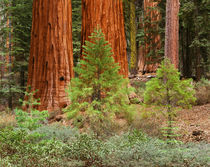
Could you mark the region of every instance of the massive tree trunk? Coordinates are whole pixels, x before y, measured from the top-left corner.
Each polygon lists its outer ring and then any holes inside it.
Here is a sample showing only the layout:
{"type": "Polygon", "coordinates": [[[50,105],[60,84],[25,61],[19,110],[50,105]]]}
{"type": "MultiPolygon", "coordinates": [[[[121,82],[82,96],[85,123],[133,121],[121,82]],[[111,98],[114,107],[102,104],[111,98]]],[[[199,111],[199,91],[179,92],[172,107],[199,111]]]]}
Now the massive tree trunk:
{"type": "Polygon", "coordinates": [[[177,69],[179,65],[179,19],[178,15],[179,11],[179,0],[167,0],[166,5],[166,20],[165,45],[165,57],[166,57],[171,60],[171,61],[175,66],[177,69]]]}
{"type": "Polygon", "coordinates": [[[146,73],[154,72],[156,71],[159,64],[160,58],[160,56],[157,51],[161,49],[161,43],[159,29],[158,22],[159,22],[161,18],[159,10],[157,8],[159,2],[154,0],[144,0],[144,22],[143,27],[144,25],[145,39],[144,46],[140,46],[139,48],[138,55],[139,56],[138,61],[139,59],[138,66],[139,72],[143,72],[141,73],[148,72],[146,73]]]}
{"type": "Polygon", "coordinates": [[[38,90],[35,96],[40,99],[41,105],[37,108],[40,110],[57,111],[64,107],[69,103],[66,97],[65,89],[70,80],[73,75],[73,59],[72,36],[72,13],[71,0],[34,0],[33,5],[33,11],[31,41],[31,45],[29,65],[28,83],[27,84],[29,88],[29,86],[34,90],[38,90]]]}
{"type": "Polygon", "coordinates": [[[115,62],[119,63],[120,67],[120,74],[124,75],[124,77],[128,77],[128,67],[126,51],[126,42],[124,26],[123,7],[122,0],[82,0],[82,45],[84,45],[86,39],[87,40],[88,40],[88,36],[90,36],[94,29],[95,28],[97,28],[97,24],[102,30],[102,31],[105,35],[105,39],[110,43],[113,50],[115,62]]]}

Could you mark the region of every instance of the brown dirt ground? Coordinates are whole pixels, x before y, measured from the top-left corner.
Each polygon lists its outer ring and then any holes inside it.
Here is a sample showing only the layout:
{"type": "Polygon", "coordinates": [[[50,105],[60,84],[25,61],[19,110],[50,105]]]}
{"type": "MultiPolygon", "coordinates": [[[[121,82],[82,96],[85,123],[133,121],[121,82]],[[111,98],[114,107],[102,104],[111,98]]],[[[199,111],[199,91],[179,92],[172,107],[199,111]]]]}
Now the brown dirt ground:
{"type": "Polygon", "coordinates": [[[207,104],[199,106],[195,106],[191,109],[185,109],[178,112],[178,117],[177,126],[180,127],[180,134],[182,134],[183,135],[179,138],[183,141],[208,141],[206,142],[210,143],[210,103],[207,104]]]}

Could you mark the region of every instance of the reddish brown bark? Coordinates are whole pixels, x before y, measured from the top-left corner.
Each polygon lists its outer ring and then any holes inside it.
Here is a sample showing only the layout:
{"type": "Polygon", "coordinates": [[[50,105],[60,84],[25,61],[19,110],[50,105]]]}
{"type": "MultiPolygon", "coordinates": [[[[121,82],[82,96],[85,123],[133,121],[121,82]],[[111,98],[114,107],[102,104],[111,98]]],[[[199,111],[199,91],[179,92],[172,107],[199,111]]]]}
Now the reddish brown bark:
{"type": "Polygon", "coordinates": [[[30,53],[29,68],[28,81],[27,85],[31,86],[32,90],[38,90],[35,97],[40,98],[41,104],[38,109],[41,110],[47,109],[49,111],[55,111],[59,110],[64,107],[69,103],[66,97],[65,89],[70,80],[73,75],[73,59],[72,36],[72,15],[71,0],[34,0],[33,5],[33,17],[31,39],[31,48],[30,53]]]}
{"type": "MultiPolygon", "coordinates": [[[[160,34],[156,32],[158,32],[158,20],[159,22],[161,18],[160,13],[156,8],[159,2],[154,0],[144,0],[144,17],[146,22],[142,25],[144,27],[145,37],[145,46],[140,46],[138,52],[138,66],[139,72],[147,72],[147,73],[156,71],[158,66],[159,66],[159,61],[160,57],[157,52],[161,47],[161,45],[160,34]],[[150,57],[147,57],[149,53],[151,53],[152,51],[154,55],[150,55],[150,57]],[[152,29],[153,31],[153,32],[151,31],[152,29]]],[[[141,21],[142,23],[142,18],[141,21]]]]}
{"type": "Polygon", "coordinates": [[[179,62],[179,19],[178,15],[179,11],[179,0],[167,0],[166,5],[166,23],[165,42],[165,57],[166,57],[174,64],[176,68],[178,68],[179,62]]]}
{"type": "Polygon", "coordinates": [[[90,36],[94,29],[95,28],[97,28],[97,24],[102,30],[102,31],[105,35],[106,40],[110,43],[113,50],[115,62],[119,63],[120,67],[120,74],[124,75],[124,77],[128,77],[128,68],[126,50],[126,42],[124,26],[123,7],[122,0],[82,0],[82,45],[86,44],[85,43],[85,40],[88,40],[88,36],[90,36]]]}

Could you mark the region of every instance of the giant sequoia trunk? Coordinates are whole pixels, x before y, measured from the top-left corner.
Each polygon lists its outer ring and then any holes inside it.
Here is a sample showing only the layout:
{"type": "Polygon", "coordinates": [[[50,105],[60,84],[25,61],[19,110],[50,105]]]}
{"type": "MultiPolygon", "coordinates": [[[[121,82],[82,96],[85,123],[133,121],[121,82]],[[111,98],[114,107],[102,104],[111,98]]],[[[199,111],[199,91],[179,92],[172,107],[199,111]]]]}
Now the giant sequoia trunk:
{"type": "Polygon", "coordinates": [[[40,99],[41,105],[39,106],[39,110],[47,109],[49,111],[55,111],[59,110],[67,105],[68,101],[66,97],[65,89],[70,80],[73,75],[73,59],[72,36],[72,27],[71,0],[34,0],[33,5],[33,11],[31,41],[31,45],[29,65],[28,86],[31,86],[32,90],[38,90],[35,96],[40,99]]]}
{"type": "Polygon", "coordinates": [[[88,36],[90,36],[94,29],[95,28],[97,28],[97,24],[102,30],[102,31],[105,35],[106,40],[110,43],[113,50],[115,62],[119,63],[120,67],[120,74],[124,75],[124,77],[128,77],[128,68],[126,50],[126,42],[124,26],[123,7],[122,0],[82,0],[82,45],[84,45],[86,39],[87,40],[88,40],[88,36]]]}
{"type": "Polygon", "coordinates": [[[166,20],[165,45],[165,57],[166,57],[171,60],[171,62],[176,66],[174,67],[178,68],[179,62],[179,19],[178,15],[179,11],[179,0],[167,0],[166,5],[166,20]]]}
{"type": "Polygon", "coordinates": [[[161,18],[159,10],[158,11],[157,6],[159,2],[154,0],[144,0],[144,25],[143,23],[145,36],[144,46],[140,46],[139,48],[138,55],[138,66],[139,72],[143,72],[141,73],[148,72],[146,73],[154,72],[156,71],[159,64],[160,58],[160,54],[159,56],[158,52],[161,48],[161,43],[159,29],[158,22],[159,22],[161,18]]]}

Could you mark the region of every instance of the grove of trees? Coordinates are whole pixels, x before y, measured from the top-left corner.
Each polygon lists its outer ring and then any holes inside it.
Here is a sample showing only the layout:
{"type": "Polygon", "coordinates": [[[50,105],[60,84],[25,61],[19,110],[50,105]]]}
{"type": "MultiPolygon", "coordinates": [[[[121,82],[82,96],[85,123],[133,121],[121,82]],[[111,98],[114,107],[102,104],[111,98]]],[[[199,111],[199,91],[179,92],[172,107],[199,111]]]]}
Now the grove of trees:
{"type": "Polygon", "coordinates": [[[99,1],[91,0],[63,0],[48,2],[44,1],[35,1],[17,0],[10,1],[0,0],[1,23],[0,44],[1,76],[0,87],[1,93],[5,98],[1,99],[1,103],[9,106],[11,109],[16,102],[18,98],[23,97],[23,91],[30,86],[32,90],[37,90],[36,97],[41,99],[41,104],[40,109],[59,110],[70,103],[66,98],[65,88],[74,75],[73,68],[82,56],[82,46],[96,27],[100,27],[105,35],[105,39],[111,44],[114,59],[120,66],[120,72],[126,79],[130,74],[141,75],[150,72],[155,72],[164,56],[169,58],[175,66],[180,71],[182,76],[188,78],[192,77],[199,81],[203,77],[209,78],[209,42],[208,38],[209,34],[208,11],[208,1],[204,0],[199,1],[187,0],[182,1],[174,0],[131,0],[116,0],[99,1]]]}
{"type": "Polygon", "coordinates": [[[127,167],[144,167],[148,166],[169,167],[181,166],[186,167],[209,167],[210,140],[209,135],[210,83],[210,63],[209,20],[210,0],[0,0],[0,167],[127,167]]]}

